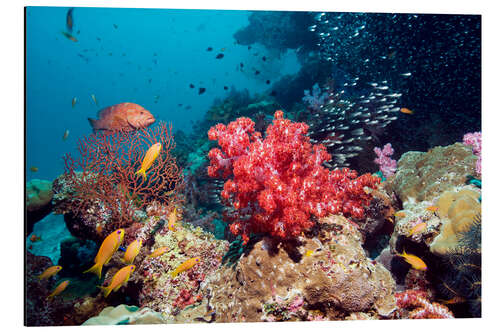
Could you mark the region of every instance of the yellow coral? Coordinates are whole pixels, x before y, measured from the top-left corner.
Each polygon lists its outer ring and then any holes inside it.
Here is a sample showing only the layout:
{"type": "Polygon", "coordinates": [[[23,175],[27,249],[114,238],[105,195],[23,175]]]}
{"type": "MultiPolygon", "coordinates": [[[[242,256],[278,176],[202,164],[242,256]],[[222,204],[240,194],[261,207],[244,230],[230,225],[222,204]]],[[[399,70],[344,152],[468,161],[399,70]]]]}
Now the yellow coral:
{"type": "Polygon", "coordinates": [[[430,246],[431,252],[443,255],[458,247],[458,235],[470,229],[476,215],[481,212],[481,206],[478,200],[480,193],[472,188],[468,187],[464,187],[459,191],[448,191],[442,194],[437,201],[438,213],[443,222],[440,233],[433,241],[430,246]]]}

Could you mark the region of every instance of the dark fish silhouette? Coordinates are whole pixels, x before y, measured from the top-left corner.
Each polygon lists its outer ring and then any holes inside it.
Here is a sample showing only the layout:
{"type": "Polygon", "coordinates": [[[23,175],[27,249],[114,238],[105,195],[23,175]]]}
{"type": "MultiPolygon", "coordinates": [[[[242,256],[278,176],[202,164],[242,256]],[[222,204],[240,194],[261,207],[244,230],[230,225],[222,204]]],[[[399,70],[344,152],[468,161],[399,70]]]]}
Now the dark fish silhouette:
{"type": "Polygon", "coordinates": [[[266,84],[270,84],[270,80],[266,80],[266,84]]]}
{"type": "Polygon", "coordinates": [[[260,73],[259,69],[258,71],[257,69],[255,72],[255,75],[259,75],[260,73]]]}
{"type": "Polygon", "coordinates": [[[214,49],[211,47],[209,47],[208,46],[207,51],[211,51],[214,49]]]}
{"type": "Polygon", "coordinates": [[[222,59],[224,56],[224,54],[220,53],[216,56],[216,59],[222,59]]]}
{"type": "Polygon", "coordinates": [[[264,55],[262,58],[263,61],[266,61],[266,57],[264,55]]]}
{"type": "Polygon", "coordinates": [[[224,90],[228,90],[228,87],[226,86],[224,86],[224,90]]]}
{"type": "Polygon", "coordinates": [[[195,87],[192,83],[190,84],[189,85],[190,88],[194,88],[195,87]]]}
{"type": "Polygon", "coordinates": [[[206,90],[206,88],[199,88],[199,92],[198,93],[199,95],[203,94],[206,90]]]}
{"type": "Polygon", "coordinates": [[[73,26],[73,15],[72,15],[74,8],[70,8],[67,13],[66,18],[66,27],[69,32],[72,32],[73,26]]]}

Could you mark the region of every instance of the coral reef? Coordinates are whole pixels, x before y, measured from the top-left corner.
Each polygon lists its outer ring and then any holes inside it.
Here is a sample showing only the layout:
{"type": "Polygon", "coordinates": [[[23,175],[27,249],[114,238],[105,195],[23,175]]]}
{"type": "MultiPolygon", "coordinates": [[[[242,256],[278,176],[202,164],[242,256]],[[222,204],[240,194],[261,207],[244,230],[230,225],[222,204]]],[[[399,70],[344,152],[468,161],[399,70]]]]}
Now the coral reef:
{"type": "Polygon", "coordinates": [[[168,252],[162,256],[154,258],[144,258],[142,253],[135,260],[140,263],[134,277],[130,281],[134,282],[136,278],[142,287],[138,297],[141,307],[148,307],[163,314],[170,320],[175,320],[175,316],[188,306],[197,305],[202,301],[204,296],[199,290],[200,284],[211,274],[217,270],[221,263],[223,255],[227,251],[229,244],[225,241],[216,240],[214,236],[188,224],[184,224],[173,231],[165,228],[157,233],[154,238],[154,246],[151,250],[164,246],[168,247],[168,252]],[[179,265],[188,259],[200,256],[200,263],[175,277],[170,276],[172,272],[179,265]]]}
{"type": "Polygon", "coordinates": [[[361,219],[364,215],[364,207],[371,201],[371,196],[365,191],[365,187],[374,188],[380,179],[367,174],[358,177],[355,171],[347,169],[329,171],[320,164],[331,158],[323,145],[312,145],[306,135],[309,126],[303,123],[295,123],[283,118],[283,111],[276,111],[273,124],[267,128],[265,138],[254,129],[254,122],[248,118],[240,118],[226,126],[222,124],[212,127],[208,133],[210,140],[217,140],[222,149],[214,148],[209,152],[210,164],[208,171],[209,177],[234,177],[225,182],[221,195],[226,201],[226,206],[232,206],[235,210],[226,215],[226,219],[232,221],[230,228],[233,234],[242,236],[246,244],[251,233],[268,233],[275,237],[283,239],[295,237],[313,226],[310,216],[322,217],[341,212],[345,215],[361,219]]]}
{"type": "Polygon", "coordinates": [[[430,245],[431,252],[442,255],[451,252],[458,247],[460,235],[466,232],[474,225],[474,219],[476,215],[480,214],[481,206],[478,200],[480,193],[473,187],[469,185],[455,191],[447,191],[440,196],[437,201],[437,205],[439,208],[438,213],[442,220],[442,225],[439,233],[430,245]]]}
{"type": "Polygon", "coordinates": [[[419,319],[450,319],[454,317],[450,310],[444,305],[434,302],[432,303],[427,300],[425,293],[413,290],[409,290],[402,293],[398,293],[395,295],[399,309],[398,310],[398,314],[400,318],[419,319]],[[408,308],[412,308],[414,309],[406,314],[408,308]]]}
{"type": "Polygon", "coordinates": [[[146,307],[140,309],[136,306],[130,306],[122,304],[116,307],[106,307],[98,314],[100,315],[90,318],[81,325],[129,325],[137,324],[135,325],[148,324],[163,324],[167,323],[161,314],[157,313],[146,307]]]}
{"type": "Polygon", "coordinates": [[[456,143],[452,145],[443,147],[438,146],[431,149],[427,153],[411,151],[404,153],[398,162],[398,168],[394,177],[389,181],[383,183],[389,191],[394,191],[396,195],[402,202],[406,202],[411,198],[417,201],[430,201],[440,194],[454,187],[465,184],[468,175],[473,174],[475,169],[475,164],[477,159],[467,147],[460,143],[456,143]]]}
{"type": "Polygon", "coordinates": [[[36,179],[31,179],[26,185],[26,202],[27,222],[26,235],[30,234],[33,230],[33,225],[42,219],[51,212],[52,208],[51,200],[54,194],[52,190],[52,182],[46,180],[36,179]]]}
{"type": "Polygon", "coordinates": [[[333,320],[345,318],[352,314],[361,312],[379,318],[390,316],[396,308],[396,302],[393,295],[394,283],[389,272],[382,266],[367,258],[361,245],[361,235],[353,224],[342,216],[331,216],[320,220],[319,228],[314,232],[317,236],[301,236],[295,244],[277,243],[272,239],[266,237],[255,244],[248,254],[243,255],[234,268],[224,266],[208,278],[206,283],[202,283],[202,291],[211,295],[210,306],[216,314],[215,322],[298,320],[333,320]]]}
{"type": "Polygon", "coordinates": [[[481,175],[482,167],[481,169],[482,163],[481,164],[482,159],[481,155],[482,149],[482,136],[481,132],[476,132],[472,133],[468,133],[464,135],[463,140],[463,144],[467,146],[471,146],[473,150],[473,154],[479,158],[476,162],[476,168],[475,170],[478,175],[481,175]]]}

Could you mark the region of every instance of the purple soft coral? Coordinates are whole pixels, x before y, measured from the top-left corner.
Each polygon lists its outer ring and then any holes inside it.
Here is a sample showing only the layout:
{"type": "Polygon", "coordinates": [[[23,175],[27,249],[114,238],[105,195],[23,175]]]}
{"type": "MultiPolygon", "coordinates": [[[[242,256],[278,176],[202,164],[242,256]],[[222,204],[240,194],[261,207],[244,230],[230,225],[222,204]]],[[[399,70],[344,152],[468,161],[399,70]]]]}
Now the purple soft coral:
{"type": "Polygon", "coordinates": [[[395,173],[397,166],[397,161],[390,158],[394,152],[392,145],[388,143],[381,149],[377,147],[374,148],[374,152],[376,153],[377,157],[374,162],[379,165],[380,170],[386,179],[391,176],[395,173]]]}
{"type": "Polygon", "coordinates": [[[482,170],[481,165],[482,160],[481,156],[482,146],[482,133],[480,132],[475,132],[473,133],[468,133],[464,135],[463,140],[463,144],[466,145],[471,146],[473,150],[473,154],[478,157],[478,159],[476,163],[476,173],[480,175],[482,170]]]}
{"type": "Polygon", "coordinates": [[[315,111],[318,111],[325,102],[328,97],[328,93],[327,92],[321,93],[321,88],[320,88],[318,83],[317,83],[312,86],[312,91],[306,90],[304,92],[303,102],[307,104],[309,108],[315,111]]]}

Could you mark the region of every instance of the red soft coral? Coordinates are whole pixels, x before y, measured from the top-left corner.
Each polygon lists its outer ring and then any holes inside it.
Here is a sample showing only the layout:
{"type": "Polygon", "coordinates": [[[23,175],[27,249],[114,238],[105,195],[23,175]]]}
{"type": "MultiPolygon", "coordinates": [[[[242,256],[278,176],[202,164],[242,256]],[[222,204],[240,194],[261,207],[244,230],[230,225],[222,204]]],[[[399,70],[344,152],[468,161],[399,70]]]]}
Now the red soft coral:
{"type": "Polygon", "coordinates": [[[281,239],[292,238],[313,226],[311,215],[323,217],[329,214],[340,214],[360,218],[364,217],[364,207],[371,200],[371,196],[364,191],[365,186],[374,188],[380,179],[367,174],[357,177],[356,171],[345,168],[331,171],[321,165],[331,158],[323,145],[312,145],[307,135],[308,125],[304,123],[295,123],[283,117],[283,111],[276,111],[273,123],[267,128],[265,138],[259,132],[255,132],[253,121],[248,118],[240,118],[226,126],[220,123],[208,131],[209,140],[217,140],[221,148],[214,148],[209,153],[210,165],[207,170],[210,177],[233,178],[226,181],[221,196],[235,211],[225,215],[232,222],[230,229],[233,234],[242,236],[246,244],[250,233],[266,233],[281,239]]]}

